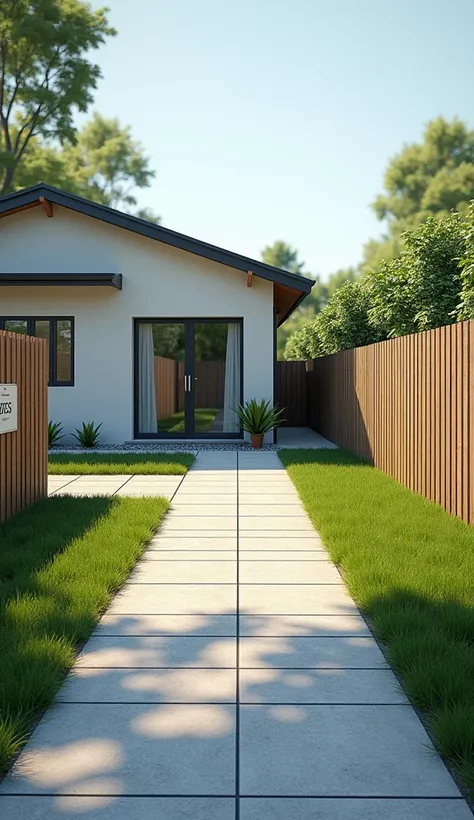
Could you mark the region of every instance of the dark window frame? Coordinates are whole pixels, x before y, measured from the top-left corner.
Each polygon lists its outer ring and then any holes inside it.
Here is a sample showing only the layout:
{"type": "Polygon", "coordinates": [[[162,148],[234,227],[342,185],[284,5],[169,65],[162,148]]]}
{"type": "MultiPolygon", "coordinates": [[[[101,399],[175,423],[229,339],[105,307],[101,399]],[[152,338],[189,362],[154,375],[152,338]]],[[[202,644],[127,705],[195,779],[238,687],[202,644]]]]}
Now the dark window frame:
{"type": "Polygon", "coordinates": [[[75,326],[74,317],[70,316],[21,315],[11,316],[8,315],[4,316],[0,316],[0,330],[5,330],[5,322],[16,321],[26,321],[27,325],[26,335],[35,336],[35,323],[41,321],[48,321],[50,326],[49,347],[49,377],[48,386],[57,387],[69,387],[74,386],[75,368],[75,326]],[[71,328],[71,379],[67,381],[58,381],[57,376],[57,324],[62,321],[66,321],[70,322],[71,328]]]}

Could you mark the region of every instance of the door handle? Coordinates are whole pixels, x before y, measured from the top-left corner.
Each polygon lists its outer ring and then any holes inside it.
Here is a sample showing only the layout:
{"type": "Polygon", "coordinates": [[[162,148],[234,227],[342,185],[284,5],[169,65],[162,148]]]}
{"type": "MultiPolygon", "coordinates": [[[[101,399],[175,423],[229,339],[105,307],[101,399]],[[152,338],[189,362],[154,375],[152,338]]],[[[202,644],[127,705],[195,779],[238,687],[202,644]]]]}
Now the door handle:
{"type": "Polygon", "coordinates": [[[185,375],[184,378],[184,391],[187,392],[191,392],[192,388],[192,377],[189,375],[185,375]]]}
{"type": "Polygon", "coordinates": [[[190,374],[188,377],[189,380],[188,385],[188,391],[191,392],[192,388],[192,378],[190,374]]]}

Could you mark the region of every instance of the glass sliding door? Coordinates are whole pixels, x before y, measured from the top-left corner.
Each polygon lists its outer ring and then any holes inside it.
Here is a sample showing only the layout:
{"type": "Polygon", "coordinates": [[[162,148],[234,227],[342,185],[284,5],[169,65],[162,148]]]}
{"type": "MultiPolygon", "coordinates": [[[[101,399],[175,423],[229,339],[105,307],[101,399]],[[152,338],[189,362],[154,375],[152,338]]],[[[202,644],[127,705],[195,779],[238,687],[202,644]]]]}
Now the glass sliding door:
{"type": "Polygon", "coordinates": [[[194,323],[194,351],[193,406],[194,432],[216,436],[224,435],[229,436],[238,435],[241,429],[234,409],[241,403],[241,324],[236,322],[217,322],[209,321],[194,323]]]}
{"type": "Polygon", "coordinates": [[[235,409],[242,400],[242,324],[240,320],[209,320],[191,319],[176,321],[154,319],[140,320],[135,322],[135,433],[138,437],[191,438],[220,438],[239,437],[241,433],[235,409]]]}
{"type": "Polygon", "coordinates": [[[147,437],[162,435],[181,437],[186,435],[186,413],[184,383],[185,345],[185,323],[161,322],[151,320],[144,322],[138,322],[135,340],[137,372],[136,389],[136,425],[138,434],[147,437]]]}

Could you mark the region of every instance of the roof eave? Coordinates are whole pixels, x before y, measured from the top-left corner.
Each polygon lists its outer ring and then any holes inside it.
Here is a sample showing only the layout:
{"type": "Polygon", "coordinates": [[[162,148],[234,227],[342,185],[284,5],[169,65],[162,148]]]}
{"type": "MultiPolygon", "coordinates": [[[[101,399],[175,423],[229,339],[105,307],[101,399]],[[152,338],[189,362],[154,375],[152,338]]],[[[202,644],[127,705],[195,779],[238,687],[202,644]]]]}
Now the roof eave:
{"type": "Polygon", "coordinates": [[[314,283],[311,279],[270,266],[258,261],[176,232],[139,218],[60,190],[41,183],[30,188],[15,192],[0,199],[0,213],[5,215],[12,211],[35,202],[41,195],[53,203],[133,232],[162,242],[177,248],[245,272],[251,272],[264,279],[299,290],[305,295],[309,293],[314,283]]]}

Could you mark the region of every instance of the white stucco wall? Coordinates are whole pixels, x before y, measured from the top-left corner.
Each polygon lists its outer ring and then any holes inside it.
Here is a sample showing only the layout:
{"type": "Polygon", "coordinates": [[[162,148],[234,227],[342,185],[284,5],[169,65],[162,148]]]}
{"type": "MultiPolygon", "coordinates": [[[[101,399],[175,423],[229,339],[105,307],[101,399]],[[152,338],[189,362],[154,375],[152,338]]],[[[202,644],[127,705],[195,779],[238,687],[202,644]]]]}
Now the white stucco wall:
{"type": "Polygon", "coordinates": [[[119,273],[123,274],[123,290],[98,287],[0,287],[0,316],[75,316],[75,387],[49,387],[49,418],[63,423],[65,430],[70,431],[85,421],[103,422],[101,442],[120,443],[133,438],[133,319],[138,317],[157,318],[243,318],[244,374],[244,398],[273,398],[273,284],[254,276],[252,287],[246,288],[247,274],[56,206],[53,219],[47,218],[41,208],[34,208],[0,220],[0,272],[119,273]]]}

